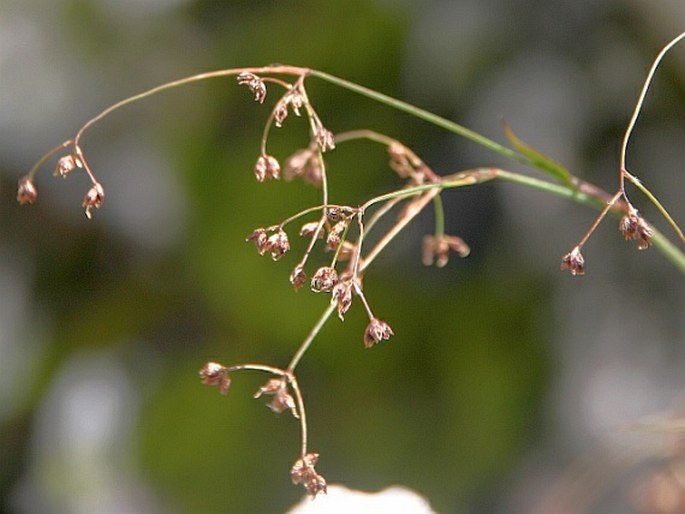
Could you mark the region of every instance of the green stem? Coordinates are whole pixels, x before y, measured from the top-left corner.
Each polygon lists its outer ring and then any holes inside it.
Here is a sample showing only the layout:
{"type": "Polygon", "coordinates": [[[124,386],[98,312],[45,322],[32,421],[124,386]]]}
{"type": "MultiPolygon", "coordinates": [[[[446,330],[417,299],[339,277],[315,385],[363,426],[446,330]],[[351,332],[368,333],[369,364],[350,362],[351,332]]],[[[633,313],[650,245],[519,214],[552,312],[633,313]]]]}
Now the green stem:
{"type": "Polygon", "coordinates": [[[529,159],[517,152],[450,120],[443,118],[423,109],[376,91],[321,71],[311,69],[308,75],[313,76],[394,108],[426,121],[465,138],[507,158],[527,165],[531,164],[529,159]]]}
{"type": "Polygon", "coordinates": [[[293,357],[288,365],[287,372],[292,373],[307,350],[336,308],[336,304],[330,303],[320,318],[310,332],[299,348],[297,352],[293,357]]]}
{"type": "MultiPolygon", "coordinates": [[[[510,172],[503,170],[498,170],[497,176],[505,180],[516,183],[546,192],[550,192],[575,201],[579,203],[596,207],[605,207],[605,205],[596,198],[582,193],[577,190],[558,184],[549,183],[535,178],[510,172]]],[[[654,247],[660,251],[673,266],[685,275],[685,254],[657,229],[650,225],[653,230],[651,241],[654,247]]],[[[623,214],[622,209],[611,209],[616,214],[623,214]]]]}
{"type": "Polygon", "coordinates": [[[444,209],[442,199],[438,193],[433,199],[435,219],[435,237],[436,241],[442,239],[445,233],[445,222],[444,209]]]}

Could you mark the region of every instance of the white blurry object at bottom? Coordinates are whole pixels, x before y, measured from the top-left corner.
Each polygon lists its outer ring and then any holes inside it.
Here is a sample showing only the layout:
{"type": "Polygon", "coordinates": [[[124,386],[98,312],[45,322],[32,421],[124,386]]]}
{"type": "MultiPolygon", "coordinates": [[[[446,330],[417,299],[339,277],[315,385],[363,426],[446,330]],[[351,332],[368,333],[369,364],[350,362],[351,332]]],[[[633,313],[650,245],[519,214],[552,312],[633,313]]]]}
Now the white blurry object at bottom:
{"type": "Polygon", "coordinates": [[[371,493],[353,490],[340,485],[328,485],[327,494],[320,494],[314,499],[306,496],[286,514],[336,514],[340,513],[371,514],[390,512],[400,512],[404,514],[437,514],[430,506],[428,501],[416,493],[408,489],[397,486],[388,488],[376,493],[371,493]]]}

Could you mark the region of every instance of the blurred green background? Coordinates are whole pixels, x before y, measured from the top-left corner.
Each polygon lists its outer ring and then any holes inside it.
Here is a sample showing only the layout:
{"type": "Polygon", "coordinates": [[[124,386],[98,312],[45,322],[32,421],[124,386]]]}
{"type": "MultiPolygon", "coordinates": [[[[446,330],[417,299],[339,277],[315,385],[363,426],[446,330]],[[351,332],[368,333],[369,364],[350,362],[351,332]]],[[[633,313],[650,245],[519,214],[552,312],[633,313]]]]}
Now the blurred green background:
{"type": "MultiPolygon", "coordinates": [[[[685,27],[685,5],[679,0],[490,0],[422,1],[0,0],[0,513],[142,513],[285,512],[304,492],[290,484],[289,469],[299,452],[299,427],[289,415],[276,416],[250,397],[267,378],[254,373],[236,374],[227,398],[201,385],[196,371],[208,360],[286,365],[328,300],[305,290],[294,293],[287,279],[303,248],[302,241],[278,263],[259,255],[243,239],[256,227],[270,225],[319,200],[319,191],[299,182],[256,184],[252,172],[269,106],[256,104],[232,79],[219,79],[170,91],[116,113],[85,135],[83,147],[108,197],[89,223],[79,205],[89,183],[80,175],[57,181],[48,165],[38,176],[39,201],[31,208],[15,204],[15,183],[46,150],[72,136],[85,120],[117,100],[171,79],[220,68],[285,63],[321,69],[424,107],[504,142],[499,122],[504,118],[521,138],[608,190],[615,188],[620,140],[648,67],[661,46],[685,27]]],[[[444,194],[448,232],[464,237],[473,255],[439,270],[420,265],[420,239],[432,229],[432,213],[423,214],[367,273],[364,287],[376,313],[392,325],[397,336],[367,352],[363,347],[364,312],[355,304],[344,324],[332,318],[301,363],[298,376],[307,402],[311,449],[321,454],[318,469],[329,482],[370,491],[401,483],[426,496],[438,512],[531,512],[572,459],[610,438],[616,428],[643,415],[682,405],[685,289],[682,278],[655,250],[639,253],[616,233],[612,220],[602,225],[585,251],[588,275],[578,280],[559,272],[559,262],[596,216],[588,209],[512,185],[489,184],[444,194]]],[[[684,223],[685,48],[676,48],[659,72],[629,152],[629,165],[684,223]]],[[[307,83],[310,99],[330,131],[370,128],[404,141],[440,174],[491,164],[520,170],[483,149],[381,105],[310,78],[307,83]]],[[[380,146],[350,142],[329,155],[331,200],[354,204],[399,185],[380,146]]],[[[306,123],[291,118],[270,139],[270,149],[281,159],[307,143],[306,123]]],[[[601,512],[633,512],[626,490],[607,482],[601,512]]],[[[650,206],[634,193],[637,206],[662,227],[650,206]]]]}

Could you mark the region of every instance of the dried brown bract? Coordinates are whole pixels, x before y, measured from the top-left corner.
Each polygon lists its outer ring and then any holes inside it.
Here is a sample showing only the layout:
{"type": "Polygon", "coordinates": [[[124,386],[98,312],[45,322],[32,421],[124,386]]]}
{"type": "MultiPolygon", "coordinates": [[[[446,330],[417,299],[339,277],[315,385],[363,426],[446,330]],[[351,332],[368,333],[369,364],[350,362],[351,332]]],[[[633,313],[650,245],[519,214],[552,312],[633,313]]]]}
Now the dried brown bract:
{"type": "Polygon", "coordinates": [[[321,267],[316,272],[312,278],[311,283],[311,289],[315,292],[330,292],[338,282],[338,276],[336,270],[331,267],[321,267]]]}
{"type": "Polygon", "coordinates": [[[32,180],[28,177],[23,177],[18,181],[17,198],[18,203],[22,205],[33,204],[37,198],[37,190],[32,180]]]}
{"type": "Polygon", "coordinates": [[[95,183],[86,194],[84,197],[82,206],[85,208],[85,214],[89,220],[92,218],[92,208],[98,209],[100,208],[104,199],[105,194],[103,188],[99,183],[95,183]]]}
{"type": "Polygon", "coordinates": [[[580,251],[580,247],[575,247],[571,252],[565,255],[562,259],[561,266],[561,270],[569,270],[573,276],[585,274],[585,266],[584,259],[580,251]]]}
{"type": "Polygon", "coordinates": [[[200,369],[199,373],[204,385],[218,386],[220,393],[224,395],[228,392],[231,382],[228,370],[229,369],[224,366],[215,362],[208,362],[200,369]]]}
{"type": "Polygon", "coordinates": [[[370,348],[383,340],[388,340],[394,333],[390,326],[386,322],[376,318],[372,318],[364,333],[364,344],[366,348],[370,348]]]}
{"type": "Polygon", "coordinates": [[[254,396],[255,399],[259,398],[263,395],[273,395],[273,400],[266,405],[274,412],[279,414],[289,409],[295,418],[299,418],[295,402],[292,396],[288,391],[287,383],[285,379],[281,378],[272,378],[256,392],[254,396]]]}
{"type": "Polygon", "coordinates": [[[327,493],[327,486],[325,478],[316,472],[315,467],[318,460],[319,454],[315,453],[308,453],[302,458],[297,460],[291,469],[291,477],[293,484],[302,484],[310,495],[314,498],[318,493],[327,493]]]}
{"type": "Polygon", "coordinates": [[[263,103],[266,97],[267,93],[266,87],[263,80],[256,75],[248,72],[242,72],[237,77],[238,84],[247,86],[254,95],[255,102],[263,103]]]}

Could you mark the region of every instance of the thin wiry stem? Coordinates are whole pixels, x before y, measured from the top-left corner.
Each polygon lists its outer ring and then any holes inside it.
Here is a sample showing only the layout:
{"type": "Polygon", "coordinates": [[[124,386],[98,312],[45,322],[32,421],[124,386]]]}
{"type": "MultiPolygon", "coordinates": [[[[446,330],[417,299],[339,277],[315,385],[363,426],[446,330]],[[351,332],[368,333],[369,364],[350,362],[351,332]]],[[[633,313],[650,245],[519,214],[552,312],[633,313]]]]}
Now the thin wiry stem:
{"type": "Polygon", "coordinates": [[[321,330],[336,308],[335,304],[330,303],[327,307],[325,311],[311,330],[306,338],[298,349],[298,350],[293,357],[287,367],[288,372],[292,373],[311,344],[321,330]]]}
{"type": "Polygon", "coordinates": [[[682,242],[685,242],[685,236],[682,230],[659,200],[632,174],[627,170],[626,161],[627,146],[642,108],[645,98],[657,69],[667,52],[678,43],[685,38],[685,32],[682,32],[662,48],[651,66],[636,104],[635,109],[627,127],[622,143],[620,157],[620,168],[619,172],[620,178],[619,189],[623,197],[627,199],[625,192],[625,179],[627,179],[637,187],[657,208],[661,214],[671,226],[682,242]]]}
{"type": "Polygon", "coordinates": [[[445,232],[445,221],[444,208],[441,196],[438,194],[433,198],[435,221],[435,233],[434,233],[436,240],[440,240],[444,236],[445,232]]]}
{"type": "MultiPolygon", "coordinates": [[[[667,52],[680,41],[685,37],[685,32],[683,32],[666,45],[659,53],[655,59],[649,71],[638,99],[632,116],[625,132],[621,148],[620,159],[620,169],[623,170],[627,169],[626,164],[626,155],[628,143],[641,110],[647,93],[654,75],[660,63],[667,52]]],[[[623,188],[623,181],[621,185],[623,188]]]]}
{"type": "Polygon", "coordinates": [[[293,66],[268,66],[263,67],[233,68],[213,71],[189,76],[154,87],[120,101],[108,107],[85,123],[78,132],[74,140],[75,144],[78,145],[83,134],[96,123],[113,112],[125,106],[147,98],[163,91],[186,85],[191,83],[203,81],[208,79],[239,75],[241,73],[250,73],[259,74],[263,73],[295,75],[306,75],[310,71],[306,68],[302,68],[293,66]]]}
{"type": "Polygon", "coordinates": [[[354,92],[404,112],[461,136],[494,152],[518,162],[530,164],[529,159],[521,154],[502,145],[463,126],[410,104],[371,89],[324,72],[311,69],[308,75],[318,78],[354,92]]]}
{"type": "Polygon", "coordinates": [[[55,154],[61,150],[70,146],[74,144],[74,139],[70,139],[53,148],[47,152],[35,163],[26,176],[29,180],[33,180],[37,172],[44,163],[55,154]]]}
{"type": "Polygon", "coordinates": [[[307,430],[306,412],[303,397],[296,378],[292,372],[287,373],[288,380],[295,395],[298,408],[298,413],[300,418],[301,432],[301,456],[303,459],[307,452],[307,441],[308,437],[307,430]]]}

